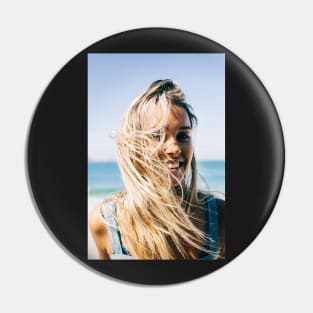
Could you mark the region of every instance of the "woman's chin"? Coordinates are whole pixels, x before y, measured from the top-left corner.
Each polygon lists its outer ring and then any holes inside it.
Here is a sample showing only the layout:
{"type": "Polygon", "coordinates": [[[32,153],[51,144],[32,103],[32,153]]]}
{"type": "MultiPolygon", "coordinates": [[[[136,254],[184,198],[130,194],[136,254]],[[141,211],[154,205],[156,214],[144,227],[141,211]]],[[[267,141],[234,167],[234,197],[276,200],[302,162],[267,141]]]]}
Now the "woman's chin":
{"type": "Polygon", "coordinates": [[[182,168],[172,169],[170,170],[170,174],[171,184],[172,188],[178,189],[178,188],[180,189],[185,178],[185,168],[181,167],[182,168]]]}
{"type": "Polygon", "coordinates": [[[182,184],[184,179],[184,175],[179,176],[171,177],[171,184],[173,188],[180,188],[182,184]]]}

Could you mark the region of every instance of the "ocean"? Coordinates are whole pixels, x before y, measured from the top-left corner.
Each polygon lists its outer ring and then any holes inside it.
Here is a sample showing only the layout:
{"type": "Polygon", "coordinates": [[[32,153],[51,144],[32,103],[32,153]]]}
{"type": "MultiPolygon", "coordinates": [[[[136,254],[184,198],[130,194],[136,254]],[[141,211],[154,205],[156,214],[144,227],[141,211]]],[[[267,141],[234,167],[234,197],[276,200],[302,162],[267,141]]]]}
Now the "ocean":
{"type": "MultiPolygon", "coordinates": [[[[124,190],[124,186],[117,163],[115,162],[88,162],[88,210],[92,209],[92,208],[109,194],[118,191],[124,190]]],[[[200,175],[204,178],[208,185],[210,190],[225,193],[225,161],[198,161],[198,170],[200,175]]],[[[199,179],[199,188],[206,186],[199,179]]]]}

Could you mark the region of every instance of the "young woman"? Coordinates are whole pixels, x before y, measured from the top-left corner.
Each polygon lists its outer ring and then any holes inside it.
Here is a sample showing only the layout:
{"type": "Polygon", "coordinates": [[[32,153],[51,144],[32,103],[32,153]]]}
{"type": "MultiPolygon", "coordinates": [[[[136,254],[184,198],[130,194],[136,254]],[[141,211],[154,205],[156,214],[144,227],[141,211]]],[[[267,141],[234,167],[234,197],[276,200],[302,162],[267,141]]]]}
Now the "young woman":
{"type": "Polygon", "coordinates": [[[193,132],[197,122],[197,117],[193,114],[191,106],[186,103],[184,94],[176,83],[168,79],[155,81],[142,94],[138,96],[130,106],[122,119],[122,123],[117,135],[117,146],[119,166],[126,190],[111,196],[93,210],[89,218],[89,226],[98,250],[100,259],[122,259],[127,258],[152,260],[199,259],[213,259],[224,258],[224,226],[223,215],[224,201],[217,199],[209,193],[202,192],[197,189],[197,169],[195,156],[193,150],[193,132]]]}

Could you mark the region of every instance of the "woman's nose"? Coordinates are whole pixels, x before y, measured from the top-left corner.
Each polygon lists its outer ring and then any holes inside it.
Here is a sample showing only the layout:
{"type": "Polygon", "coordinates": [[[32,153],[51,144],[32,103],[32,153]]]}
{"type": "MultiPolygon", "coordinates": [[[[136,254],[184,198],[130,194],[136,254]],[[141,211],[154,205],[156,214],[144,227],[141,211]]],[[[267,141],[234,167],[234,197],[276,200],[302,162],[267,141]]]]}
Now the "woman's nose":
{"type": "Polygon", "coordinates": [[[169,155],[174,157],[180,155],[182,151],[176,139],[169,139],[168,141],[164,143],[165,145],[165,153],[169,155]]]}

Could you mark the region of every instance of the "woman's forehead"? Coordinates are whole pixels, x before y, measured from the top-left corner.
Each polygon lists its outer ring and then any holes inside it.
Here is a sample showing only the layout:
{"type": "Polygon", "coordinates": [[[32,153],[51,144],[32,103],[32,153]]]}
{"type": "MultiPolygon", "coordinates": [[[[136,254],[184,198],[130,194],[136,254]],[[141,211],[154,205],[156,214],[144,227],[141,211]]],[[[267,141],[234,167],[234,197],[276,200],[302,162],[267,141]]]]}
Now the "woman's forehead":
{"type": "Polygon", "coordinates": [[[160,106],[156,105],[153,111],[150,111],[150,115],[148,113],[145,119],[147,129],[159,128],[163,128],[168,129],[175,127],[184,128],[191,128],[191,125],[189,117],[185,109],[184,108],[174,104],[172,104],[168,113],[167,119],[164,122],[164,114],[166,114],[165,110],[160,106]]]}

